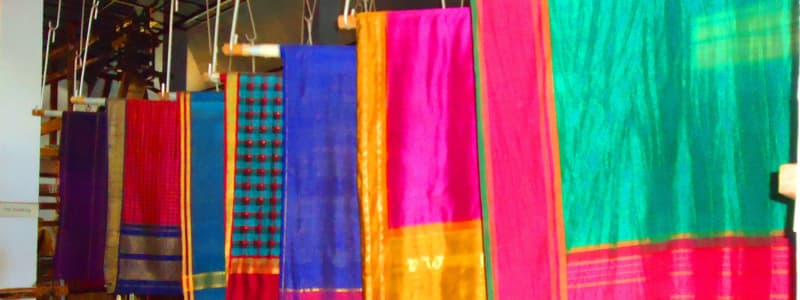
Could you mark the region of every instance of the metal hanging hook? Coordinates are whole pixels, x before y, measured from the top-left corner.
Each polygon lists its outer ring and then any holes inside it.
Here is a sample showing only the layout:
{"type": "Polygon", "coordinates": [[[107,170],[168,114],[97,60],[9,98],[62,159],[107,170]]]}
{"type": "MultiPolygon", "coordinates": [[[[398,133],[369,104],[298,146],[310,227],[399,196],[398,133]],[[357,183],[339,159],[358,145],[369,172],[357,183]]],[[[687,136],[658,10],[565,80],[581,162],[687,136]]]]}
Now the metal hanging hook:
{"type": "Polygon", "coordinates": [[[44,90],[46,85],[49,60],[50,48],[51,44],[55,43],[55,38],[57,30],[60,25],[60,21],[62,5],[62,0],[59,0],[58,3],[57,16],[55,25],[53,25],[52,21],[48,21],[48,28],[47,39],[45,42],[46,46],[44,63],[43,64],[43,70],[41,82],[41,89],[40,98],[44,99],[44,90]]]}
{"type": "Polygon", "coordinates": [[[303,42],[309,45],[313,45],[313,23],[314,17],[318,3],[318,0],[304,0],[304,8],[303,17],[302,17],[305,33],[303,36],[305,36],[305,40],[303,42]]]}
{"type": "MultiPolygon", "coordinates": [[[[252,36],[246,33],[245,32],[245,37],[251,46],[255,45],[255,42],[257,38],[257,33],[251,5],[250,0],[246,0],[247,7],[251,25],[252,36]]],[[[256,69],[256,67],[255,56],[251,57],[251,72],[255,73],[256,69]]]]}
{"type": "MultiPolygon", "coordinates": [[[[214,74],[217,72],[218,60],[218,53],[219,49],[218,45],[219,31],[220,9],[221,4],[221,0],[217,0],[216,9],[215,21],[214,30],[214,36],[212,60],[211,64],[209,66],[209,75],[211,75],[213,70],[214,74]]],[[[215,90],[219,91],[219,83],[215,81],[215,90]]]]}
{"type": "Polygon", "coordinates": [[[90,19],[89,17],[87,32],[85,41],[83,49],[83,57],[80,61],[81,67],[81,72],[79,86],[77,95],[82,97],[83,93],[83,88],[85,76],[85,71],[88,53],[88,49],[90,45],[91,32],[93,21],[97,18],[99,7],[99,0],[95,0],[92,2],[92,6],[89,13],[90,19]]]}
{"type": "Polygon", "coordinates": [[[343,12],[343,20],[345,25],[350,25],[348,24],[348,20],[350,9],[350,0],[345,0],[345,2],[343,12]]]}
{"type": "Polygon", "coordinates": [[[250,20],[252,36],[248,35],[250,34],[245,33],[245,38],[251,43],[253,43],[257,38],[257,32],[250,0],[245,0],[246,3],[250,20]]]}
{"type": "Polygon", "coordinates": [[[171,68],[172,50],[174,25],[174,13],[178,11],[178,4],[179,0],[171,0],[171,6],[169,20],[169,30],[167,50],[167,64],[166,68],[165,77],[166,84],[164,86],[162,83],[162,98],[167,98],[170,90],[171,74],[171,68]]]}

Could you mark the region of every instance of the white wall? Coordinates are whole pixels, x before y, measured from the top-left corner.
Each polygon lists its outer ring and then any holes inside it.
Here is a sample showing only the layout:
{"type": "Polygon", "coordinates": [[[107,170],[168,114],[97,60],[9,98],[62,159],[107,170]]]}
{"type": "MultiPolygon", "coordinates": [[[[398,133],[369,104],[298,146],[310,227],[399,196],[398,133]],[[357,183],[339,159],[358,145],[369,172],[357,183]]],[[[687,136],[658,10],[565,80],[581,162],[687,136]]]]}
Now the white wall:
{"type": "MultiPolygon", "coordinates": [[[[40,119],[31,115],[31,109],[41,104],[40,86],[42,57],[43,1],[25,0],[0,0],[0,103],[2,107],[0,111],[0,202],[36,203],[38,195],[39,149],[40,119]]],[[[0,217],[0,288],[21,287],[30,287],[35,283],[36,273],[36,238],[37,220],[33,218],[18,218],[0,217]]]]}

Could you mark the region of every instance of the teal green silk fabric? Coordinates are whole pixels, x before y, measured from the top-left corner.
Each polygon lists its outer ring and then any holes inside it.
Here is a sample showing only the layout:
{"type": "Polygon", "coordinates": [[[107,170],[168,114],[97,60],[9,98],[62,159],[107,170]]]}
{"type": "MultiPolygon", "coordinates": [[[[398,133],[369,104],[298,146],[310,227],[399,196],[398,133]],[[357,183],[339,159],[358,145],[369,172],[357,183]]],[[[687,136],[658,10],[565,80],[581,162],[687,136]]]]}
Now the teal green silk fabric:
{"type": "Polygon", "coordinates": [[[551,26],[553,66],[562,173],[563,201],[567,248],[647,239],[651,242],[665,241],[679,234],[690,234],[694,237],[711,237],[733,232],[737,235],[762,236],[786,228],[787,205],[775,199],[770,175],[791,157],[793,94],[792,2],[788,1],[721,1],[675,0],[631,1],[549,0],[551,26]]]}

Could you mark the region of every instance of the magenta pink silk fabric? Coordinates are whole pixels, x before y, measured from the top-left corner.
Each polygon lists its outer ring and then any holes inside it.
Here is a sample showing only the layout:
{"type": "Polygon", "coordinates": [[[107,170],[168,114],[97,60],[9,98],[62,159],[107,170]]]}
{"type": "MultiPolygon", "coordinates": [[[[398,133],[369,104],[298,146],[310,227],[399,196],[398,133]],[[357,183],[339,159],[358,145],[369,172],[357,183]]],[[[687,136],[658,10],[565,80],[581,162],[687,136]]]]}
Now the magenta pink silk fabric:
{"type": "Polygon", "coordinates": [[[425,224],[474,220],[481,218],[478,171],[471,22],[468,9],[454,10],[444,15],[435,9],[389,14],[386,32],[387,66],[387,102],[388,200],[389,226],[393,228],[425,224]],[[409,36],[408,31],[417,33],[409,36]]]}

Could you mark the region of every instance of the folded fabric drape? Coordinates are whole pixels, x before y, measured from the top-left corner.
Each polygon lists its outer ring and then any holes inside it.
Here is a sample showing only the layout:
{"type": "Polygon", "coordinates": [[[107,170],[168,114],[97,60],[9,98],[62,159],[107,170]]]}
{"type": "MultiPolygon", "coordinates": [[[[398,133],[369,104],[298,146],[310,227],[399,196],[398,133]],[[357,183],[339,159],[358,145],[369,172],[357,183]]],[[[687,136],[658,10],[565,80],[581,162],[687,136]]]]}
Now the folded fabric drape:
{"type": "Polygon", "coordinates": [[[182,284],[184,299],[211,300],[224,299],[226,294],[227,277],[225,259],[225,209],[224,184],[225,114],[223,93],[217,92],[180,93],[181,139],[181,187],[182,265],[182,284]]]}
{"type": "Polygon", "coordinates": [[[478,106],[478,132],[481,162],[481,175],[485,249],[489,299],[566,299],[566,260],[561,209],[558,143],[555,124],[550,55],[548,1],[477,0],[472,4],[475,42],[478,106]]]}
{"type": "Polygon", "coordinates": [[[280,74],[247,74],[229,73],[224,76],[225,90],[225,149],[226,261],[228,276],[227,299],[277,299],[279,290],[279,259],[280,255],[283,170],[283,106],[282,78],[280,74]]]}
{"type": "Polygon", "coordinates": [[[66,282],[72,291],[83,291],[102,290],[104,285],[103,262],[105,243],[107,204],[108,162],[107,133],[107,121],[105,113],[75,112],[64,112],[60,149],[60,182],[59,187],[60,203],[59,226],[56,251],[54,259],[56,276],[66,282]]]}
{"type": "Polygon", "coordinates": [[[360,218],[357,194],[356,165],[356,55],[354,46],[289,46],[281,48],[281,56],[284,62],[284,77],[286,104],[286,155],[286,177],[281,260],[281,299],[362,299],[360,240],[360,218]]]}
{"type": "Polygon", "coordinates": [[[179,104],[175,101],[126,100],[124,171],[122,213],[120,229],[118,278],[115,293],[122,294],[132,293],[142,295],[181,295],[181,238],[180,215],[180,157],[179,104]]]}
{"type": "Polygon", "coordinates": [[[550,0],[553,66],[563,178],[563,196],[570,299],[790,299],[791,249],[784,233],[788,208],[771,193],[770,175],[784,162],[790,161],[793,87],[793,2],[789,1],[654,1],[619,3],[590,1],[550,0]]]}
{"type": "Polygon", "coordinates": [[[123,186],[125,142],[125,123],[126,105],[125,101],[119,100],[110,100],[107,104],[108,140],[108,193],[107,216],[106,241],[104,260],[104,274],[106,291],[112,293],[116,290],[116,286],[118,273],[118,263],[123,186]]]}
{"type": "Polygon", "coordinates": [[[486,297],[481,234],[481,219],[475,122],[475,106],[472,57],[472,44],[469,9],[437,9],[363,14],[358,16],[358,175],[363,229],[364,294],[366,299],[482,299],[486,297]]]}

